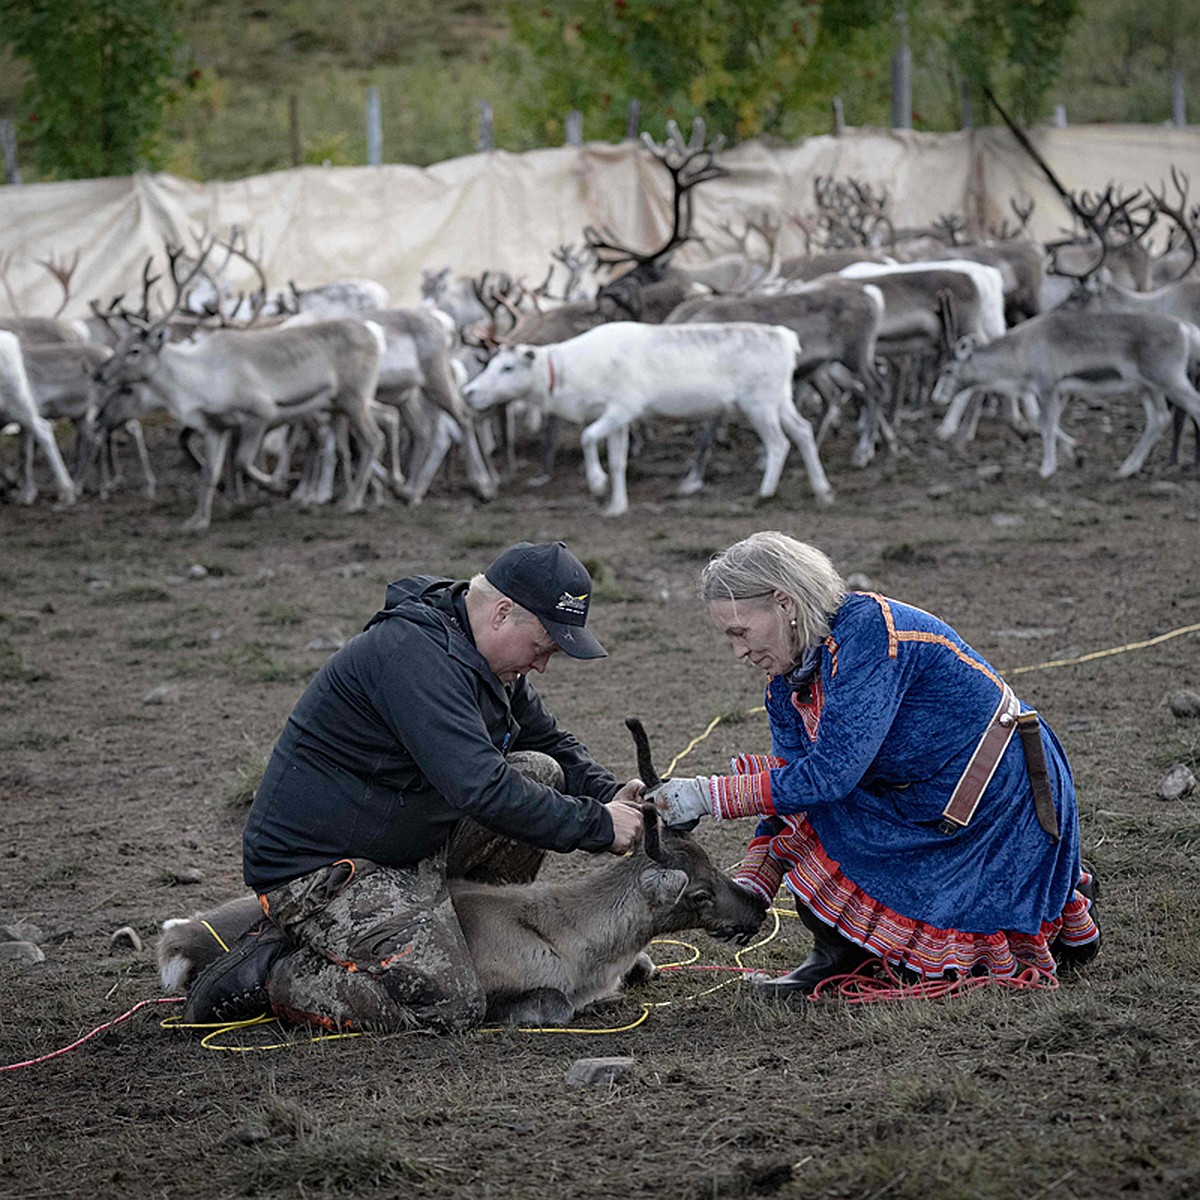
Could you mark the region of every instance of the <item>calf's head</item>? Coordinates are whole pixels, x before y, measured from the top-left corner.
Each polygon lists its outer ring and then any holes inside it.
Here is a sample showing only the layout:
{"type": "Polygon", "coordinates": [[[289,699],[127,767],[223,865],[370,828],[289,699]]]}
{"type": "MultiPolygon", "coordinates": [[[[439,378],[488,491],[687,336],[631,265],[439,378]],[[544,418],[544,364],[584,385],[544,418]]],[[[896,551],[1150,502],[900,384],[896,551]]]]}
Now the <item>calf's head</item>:
{"type": "Polygon", "coordinates": [[[714,866],[700,844],[687,832],[659,827],[654,805],[644,804],[644,849],[648,861],[642,873],[643,892],[651,904],[657,932],[662,933],[698,927],[715,936],[746,944],[760,928],[766,914],[766,906],[753,894],[735,884],[714,866]]]}

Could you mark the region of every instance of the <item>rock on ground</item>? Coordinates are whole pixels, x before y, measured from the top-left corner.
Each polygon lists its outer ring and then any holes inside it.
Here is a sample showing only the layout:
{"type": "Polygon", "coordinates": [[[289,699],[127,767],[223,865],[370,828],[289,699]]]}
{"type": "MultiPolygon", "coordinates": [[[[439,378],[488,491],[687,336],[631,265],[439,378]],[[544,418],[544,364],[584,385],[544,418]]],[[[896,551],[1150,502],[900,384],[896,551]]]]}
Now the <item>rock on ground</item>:
{"type": "Polygon", "coordinates": [[[1178,800],[1190,794],[1196,788],[1196,779],[1193,773],[1185,764],[1179,763],[1172,767],[1160,783],[1158,789],[1158,795],[1162,800],[1173,801],[1178,800]]]}

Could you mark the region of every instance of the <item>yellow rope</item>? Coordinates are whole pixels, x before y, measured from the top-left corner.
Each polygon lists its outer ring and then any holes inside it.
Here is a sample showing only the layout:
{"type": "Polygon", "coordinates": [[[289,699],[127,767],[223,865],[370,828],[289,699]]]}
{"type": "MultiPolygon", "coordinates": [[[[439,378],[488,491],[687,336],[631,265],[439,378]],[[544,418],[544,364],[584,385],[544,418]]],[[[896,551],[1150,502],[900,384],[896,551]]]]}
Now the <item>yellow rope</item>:
{"type": "MultiPolygon", "coordinates": [[[[161,1022],[163,1029],[211,1029],[199,1044],[206,1049],[244,1053],[292,1048],[296,1045],[361,1037],[361,1032],[334,1033],[266,1045],[244,1046],[214,1044],[213,1039],[224,1034],[273,1022],[275,1018],[266,1015],[244,1021],[206,1025],[185,1025],[172,1016],[161,1022]]],[[[479,1034],[504,1032],[566,1034],[576,1036],[592,1036],[618,1034],[630,1031],[645,1023],[652,1009],[667,1007],[682,1000],[694,1000],[722,989],[738,981],[736,977],[684,997],[656,1002],[643,1003],[641,1012],[635,1020],[620,1027],[601,1029],[585,1029],[565,1027],[492,1027],[474,1030],[479,1034]]],[[[1156,637],[1068,658],[1050,660],[1002,671],[1007,677],[1082,663],[1151,647],[1189,633],[1200,632],[1200,622],[1174,629],[1156,637]]],[[[780,932],[780,916],[796,916],[791,912],[772,907],[768,910],[773,919],[773,928],[765,938],[737,951],[734,956],[737,966],[743,966],[742,956],[769,944],[780,932]]],[[[664,774],[671,775],[679,762],[710,736],[723,719],[723,713],[712,718],[705,729],[671,760],[664,774]]],[[[665,966],[690,965],[700,958],[700,950],[692,944],[660,938],[652,944],[681,946],[693,952],[691,958],[665,966]]],[[[204,920],[200,921],[227,953],[230,949],[213,927],[204,920]]],[[[746,716],[764,712],[764,706],[760,705],[744,710],[746,716]]]]}
{"type": "Polygon", "coordinates": [[[719,715],[712,719],[703,733],[692,739],[687,746],[674,757],[668,765],[664,775],[670,776],[673,772],[677,763],[708,737],[723,718],[719,715]]]}
{"type": "Polygon", "coordinates": [[[1013,676],[1029,672],[1077,664],[1150,647],[1188,633],[1200,632],[1200,622],[1175,629],[1145,641],[1135,642],[1070,658],[1051,660],[1041,663],[1016,668],[1003,673],[1009,676],[1013,676]]]}
{"type": "MultiPolygon", "coordinates": [[[[1148,648],[1189,633],[1200,632],[1200,622],[1175,629],[1153,638],[1101,650],[1070,658],[1054,659],[1001,671],[1006,678],[1032,672],[1079,664],[1142,649],[1148,648]]],[[[725,717],[719,715],[712,719],[702,734],[693,739],[670,763],[665,774],[671,775],[678,763],[709,736],[725,717]]],[[[765,706],[759,705],[743,710],[744,716],[765,712],[765,706]]]]}
{"type": "Polygon", "coordinates": [[[230,953],[230,948],[209,922],[201,918],[199,922],[213,937],[221,947],[225,953],[230,953]]]}

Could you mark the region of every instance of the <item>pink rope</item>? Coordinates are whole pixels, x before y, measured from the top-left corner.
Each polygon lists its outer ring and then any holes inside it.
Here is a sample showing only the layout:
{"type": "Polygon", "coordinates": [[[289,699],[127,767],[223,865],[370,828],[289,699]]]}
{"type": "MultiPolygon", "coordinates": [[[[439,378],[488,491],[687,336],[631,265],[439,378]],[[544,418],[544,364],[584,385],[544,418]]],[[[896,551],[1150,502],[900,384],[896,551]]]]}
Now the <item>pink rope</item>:
{"type": "Polygon", "coordinates": [[[170,997],[149,999],[140,1001],[123,1014],[99,1026],[69,1045],[35,1058],[2,1066],[0,1066],[0,1072],[6,1072],[38,1064],[63,1055],[77,1048],[101,1033],[127,1020],[144,1007],[154,1005],[184,1003],[185,997],[170,997]]]}

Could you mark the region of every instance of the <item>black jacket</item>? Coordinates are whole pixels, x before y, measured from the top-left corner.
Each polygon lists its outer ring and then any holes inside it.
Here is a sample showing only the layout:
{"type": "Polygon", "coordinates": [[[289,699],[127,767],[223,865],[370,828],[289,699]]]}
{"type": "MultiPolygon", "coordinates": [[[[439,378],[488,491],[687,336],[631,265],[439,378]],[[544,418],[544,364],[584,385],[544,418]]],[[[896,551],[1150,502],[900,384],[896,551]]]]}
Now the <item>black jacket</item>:
{"type": "Polygon", "coordinates": [[[614,776],[596,763],[581,743],[559,727],[525,678],[505,687],[475,647],[465,613],[466,583],[420,575],[388,585],[385,608],[360,633],[327,660],[299,699],[276,745],[256,794],[243,838],[245,883],[260,893],[342,858],[363,857],[384,865],[407,866],[429,855],[446,842],[456,821],[466,814],[492,830],[552,851],[602,850],[612,843],[614,826],[604,805],[620,787],[614,776]],[[531,781],[507,765],[504,754],[516,749],[547,752],[564,768],[568,796],[531,781]]]}

